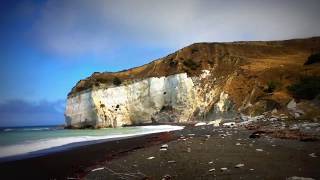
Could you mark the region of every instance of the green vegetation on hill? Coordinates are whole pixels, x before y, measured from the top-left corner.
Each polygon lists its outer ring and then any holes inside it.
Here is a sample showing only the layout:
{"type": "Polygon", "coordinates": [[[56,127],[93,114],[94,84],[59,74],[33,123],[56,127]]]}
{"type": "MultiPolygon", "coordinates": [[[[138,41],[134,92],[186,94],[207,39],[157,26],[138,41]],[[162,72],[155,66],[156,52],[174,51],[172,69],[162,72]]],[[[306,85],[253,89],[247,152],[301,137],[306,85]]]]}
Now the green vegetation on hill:
{"type": "Polygon", "coordinates": [[[114,77],[113,80],[113,84],[117,86],[118,86],[122,83],[120,79],[118,77],[114,77]]]}
{"type": "Polygon", "coordinates": [[[308,100],[314,99],[319,93],[320,95],[320,76],[306,76],[308,77],[303,77],[299,82],[288,87],[288,90],[292,93],[294,97],[302,99],[310,99],[308,100]]]}
{"type": "Polygon", "coordinates": [[[273,93],[276,89],[278,85],[278,83],[274,81],[269,81],[267,84],[267,89],[265,89],[265,92],[268,93],[273,93]]]}
{"type": "Polygon", "coordinates": [[[191,59],[186,59],[188,60],[183,61],[183,64],[187,67],[193,70],[195,70],[199,67],[201,66],[198,64],[198,63],[191,59]]]}
{"type": "Polygon", "coordinates": [[[316,53],[311,55],[310,55],[307,60],[304,64],[304,65],[308,65],[316,63],[320,63],[320,53],[316,53]]]}

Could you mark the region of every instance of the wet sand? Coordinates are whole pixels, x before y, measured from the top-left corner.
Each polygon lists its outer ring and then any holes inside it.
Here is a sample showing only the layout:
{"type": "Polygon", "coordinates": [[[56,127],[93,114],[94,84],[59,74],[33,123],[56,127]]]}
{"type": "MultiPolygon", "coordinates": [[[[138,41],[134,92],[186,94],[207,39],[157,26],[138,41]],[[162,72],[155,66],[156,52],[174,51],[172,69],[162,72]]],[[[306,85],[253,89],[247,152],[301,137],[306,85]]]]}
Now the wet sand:
{"type": "Polygon", "coordinates": [[[199,126],[197,127],[187,127],[183,130],[167,133],[160,133],[111,142],[107,142],[78,148],[45,156],[0,164],[0,179],[105,179],[224,179],[285,179],[292,176],[309,177],[316,179],[320,179],[320,141],[306,142],[295,140],[287,140],[263,136],[260,138],[249,138],[253,131],[247,130],[243,128],[232,128],[205,126],[199,126]],[[160,150],[163,144],[169,145],[165,150],[160,150]],[[235,166],[243,163],[242,167],[236,168],[235,166]],[[316,157],[312,158],[312,152],[316,157]],[[221,168],[228,168],[222,171],[221,168]]]}
{"type": "Polygon", "coordinates": [[[8,162],[0,163],[0,179],[74,179],[78,179],[84,176],[88,172],[87,168],[103,162],[111,160],[117,157],[126,155],[129,152],[140,148],[144,148],[161,143],[167,142],[175,138],[169,133],[157,133],[155,134],[146,135],[115,141],[107,142],[79,147],[61,152],[50,154],[44,156],[8,162]]]}

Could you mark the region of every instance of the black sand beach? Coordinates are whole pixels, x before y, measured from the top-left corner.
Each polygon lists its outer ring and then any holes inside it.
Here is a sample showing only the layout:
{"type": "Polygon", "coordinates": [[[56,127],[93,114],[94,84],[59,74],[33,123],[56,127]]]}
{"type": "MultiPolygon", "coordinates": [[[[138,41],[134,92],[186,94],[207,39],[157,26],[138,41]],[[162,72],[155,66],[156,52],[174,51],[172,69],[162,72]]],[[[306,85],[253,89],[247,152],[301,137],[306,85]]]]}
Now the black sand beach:
{"type": "Polygon", "coordinates": [[[320,165],[319,157],[320,153],[320,141],[305,142],[297,140],[290,140],[274,138],[267,136],[263,136],[260,138],[249,138],[253,131],[247,130],[243,128],[234,128],[203,126],[197,127],[187,127],[183,130],[167,133],[162,133],[154,134],[122,140],[91,145],[40,157],[4,163],[0,164],[0,178],[3,179],[284,179],[295,176],[302,177],[310,177],[316,179],[320,178],[320,173],[319,169],[320,165]]]}
{"type": "Polygon", "coordinates": [[[93,166],[102,162],[107,161],[126,154],[130,151],[137,149],[147,147],[156,144],[167,142],[174,137],[168,133],[157,133],[148,135],[135,137],[127,139],[123,139],[118,141],[112,141],[79,147],[61,152],[50,154],[44,156],[8,162],[0,163],[0,179],[74,179],[74,178],[78,179],[84,176],[87,171],[87,167],[93,166]]]}

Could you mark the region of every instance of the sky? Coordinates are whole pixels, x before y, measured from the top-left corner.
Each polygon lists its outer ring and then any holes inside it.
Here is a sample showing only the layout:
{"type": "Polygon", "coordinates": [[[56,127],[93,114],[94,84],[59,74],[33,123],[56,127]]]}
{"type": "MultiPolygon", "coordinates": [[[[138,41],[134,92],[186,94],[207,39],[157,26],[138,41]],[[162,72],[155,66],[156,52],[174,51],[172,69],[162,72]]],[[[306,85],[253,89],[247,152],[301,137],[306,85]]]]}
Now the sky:
{"type": "Polygon", "coordinates": [[[277,40],[320,36],[320,21],[319,0],[227,0],[112,0],[66,0],[19,0],[2,0],[0,6],[0,126],[17,126],[59,124],[64,124],[64,111],[67,94],[78,81],[89,76],[94,72],[117,71],[141,65],[166,55],[195,42],[218,42],[264,40],[277,40]]]}

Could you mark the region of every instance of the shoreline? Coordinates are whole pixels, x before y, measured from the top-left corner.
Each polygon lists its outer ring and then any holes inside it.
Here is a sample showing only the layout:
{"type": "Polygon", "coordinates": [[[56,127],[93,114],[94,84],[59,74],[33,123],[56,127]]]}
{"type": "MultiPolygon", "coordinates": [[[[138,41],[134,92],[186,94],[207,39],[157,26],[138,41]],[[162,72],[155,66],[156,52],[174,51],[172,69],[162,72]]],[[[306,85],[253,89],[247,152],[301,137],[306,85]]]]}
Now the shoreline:
{"type": "Polygon", "coordinates": [[[0,150],[0,163],[9,161],[26,159],[28,158],[41,156],[61,151],[63,151],[75,148],[82,146],[86,146],[94,144],[120,140],[135,137],[151,134],[170,131],[176,130],[180,130],[184,128],[184,126],[162,125],[156,126],[152,125],[148,126],[132,126],[128,128],[139,128],[139,131],[136,130],[131,132],[126,133],[122,133],[122,128],[116,129],[112,129],[111,133],[107,133],[110,131],[100,130],[100,136],[83,134],[82,136],[73,136],[74,130],[68,130],[69,136],[60,137],[34,140],[27,143],[20,143],[4,146],[0,150]],[[118,131],[118,133],[114,133],[113,131],[118,131]],[[106,134],[101,134],[101,131],[105,133],[106,134]]]}
{"type": "Polygon", "coordinates": [[[76,176],[79,178],[85,171],[86,167],[90,167],[95,165],[101,161],[110,160],[127,152],[157,144],[167,142],[173,139],[174,137],[171,132],[159,132],[161,133],[156,133],[131,137],[123,139],[104,142],[81,146],[66,150],[52,153],[41,156],[5,162],[0,162],[0,179],[65,179],[76,176]]]}
{"type": "Polygon", "coordinates": [[[256,137],[252,137],[258,130],[245,127],[227,127],[223,126],[215,127],[211,125],[195,126],[190,125],[181,130],[143,135],[112,141],[103,142],[79,147],[38,157],[8,162],[0,163],[0,179],[118,179],[191,179],[284,179],[295,176],[319,179],[320,175],[318,168],[320,164],[319,158],[320,154],[320,140],[310,141],[303,141],[298,138],[294,139],[286,137],[285,139],[275,138],[271,133],[263,133],[256,137]],[[242,167],[234,167],[238,165],[242,167]]]}

